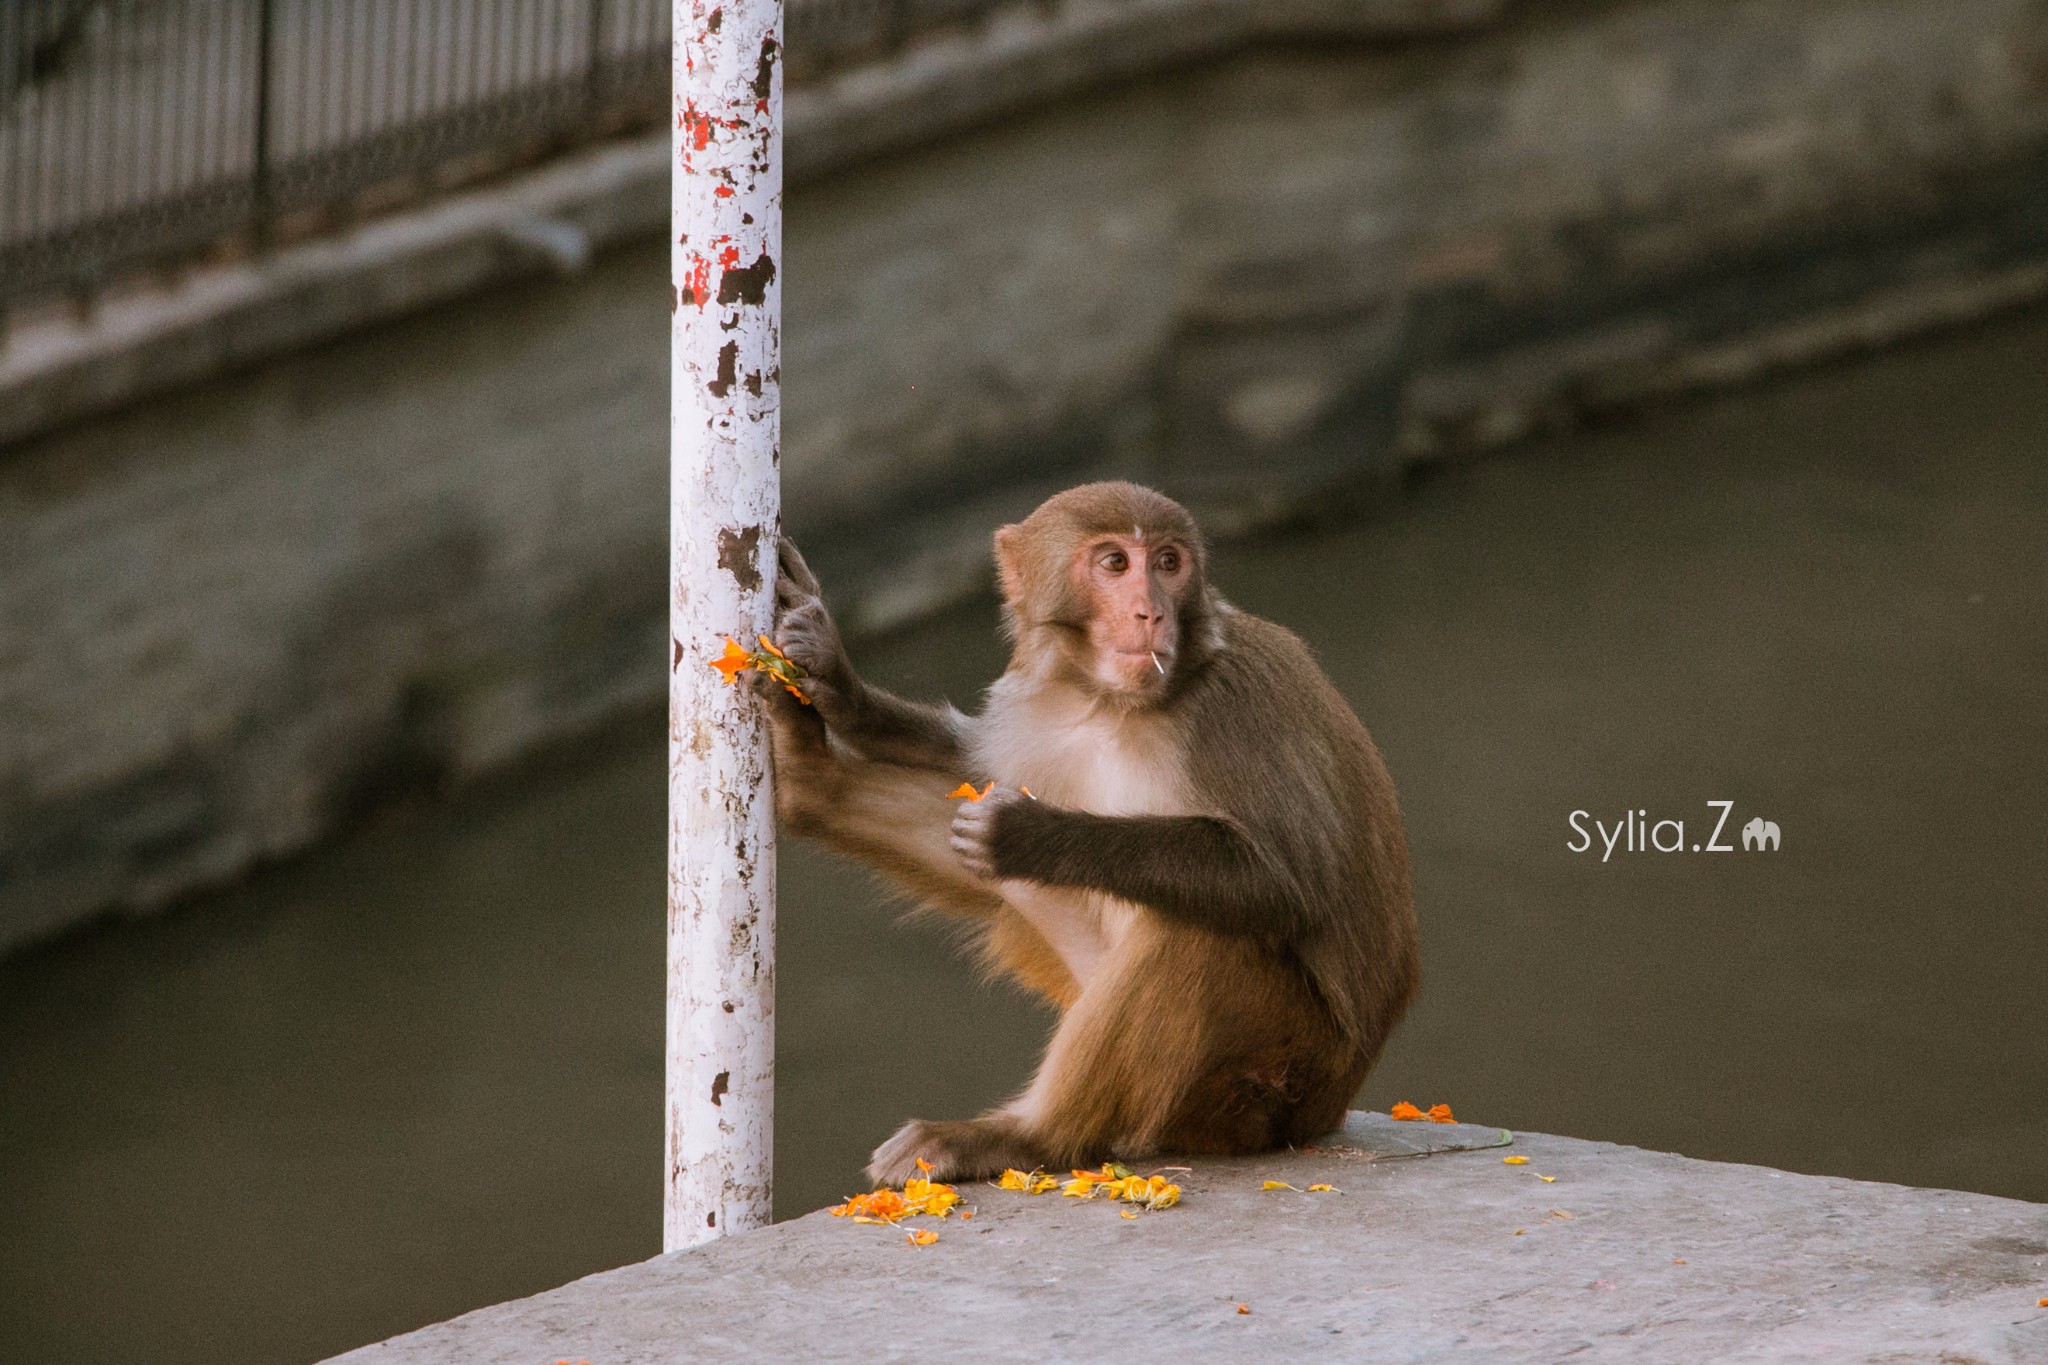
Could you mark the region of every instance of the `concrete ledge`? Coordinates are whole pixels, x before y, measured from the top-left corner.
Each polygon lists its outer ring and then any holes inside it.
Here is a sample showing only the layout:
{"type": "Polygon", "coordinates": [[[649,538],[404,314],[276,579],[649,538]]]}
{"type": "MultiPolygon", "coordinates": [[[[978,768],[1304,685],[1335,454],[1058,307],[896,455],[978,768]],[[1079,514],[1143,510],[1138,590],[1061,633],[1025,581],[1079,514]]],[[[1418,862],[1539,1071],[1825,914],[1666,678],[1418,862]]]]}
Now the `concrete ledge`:
{"type": "Polygon", "coordinates": [[[1444,1147],[1495,1141],[1500,1131],[1459,1125],[1449,1134],[1356,1112],[1328,1149],[1247,1160],[1194,1162],[1181,1207],[1127,1221],[1104,1205],[975,1189],[972,1222],[943,1221],[938,1244],[913,1250],[894,1229],[850,1224],[821,1214],[599,1275],[335,1358],[347,1365],[513,1365],[564,1358],[626,1365],[734,1359],[1096,1361],[1176,1359],[1440,1361],[1947,1361],[2015,1365],[2048,1359],[2048,1205],[1787,1173],[1562,1137],[1517,1135],[1511,1150],[1529,1163],[1505,1166],[1499,1150],[1451,1151],[1407,1161],[1421,1135],[1444,1147]],[[1263,1179],[1336,1184],[1342,1195],[1261,1191],[1263,1179]]]}

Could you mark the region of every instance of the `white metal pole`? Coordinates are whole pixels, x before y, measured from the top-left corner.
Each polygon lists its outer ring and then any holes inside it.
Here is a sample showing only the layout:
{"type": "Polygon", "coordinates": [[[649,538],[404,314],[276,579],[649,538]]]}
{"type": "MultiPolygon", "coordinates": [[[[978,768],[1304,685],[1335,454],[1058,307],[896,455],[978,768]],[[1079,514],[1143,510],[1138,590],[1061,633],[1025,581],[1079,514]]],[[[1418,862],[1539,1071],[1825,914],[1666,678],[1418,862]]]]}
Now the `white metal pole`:
{"type": "Polygon", "coordinates": [[[708,666],[729,635],[751,647],[772,624],[779,522],[779,383],[783,23],[782,0],[674,0],[673,67],[671,454],[672,526],[665,1250],[676,1250],[769,1220],[773,1102],[774,817],[768,744],[755,698],[708,666]]]}

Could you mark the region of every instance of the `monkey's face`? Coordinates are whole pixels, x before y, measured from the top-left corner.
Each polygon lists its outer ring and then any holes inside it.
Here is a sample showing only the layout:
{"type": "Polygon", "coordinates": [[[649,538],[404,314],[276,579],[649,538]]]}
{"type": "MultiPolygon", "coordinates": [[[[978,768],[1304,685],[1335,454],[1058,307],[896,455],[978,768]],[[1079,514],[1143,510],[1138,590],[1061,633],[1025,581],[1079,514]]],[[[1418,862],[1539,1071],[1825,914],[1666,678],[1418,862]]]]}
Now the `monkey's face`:
{"type": "Polygon", "coordinates": [[[1181,648],[1180,627],[1182,604],[1194,581],[1193,556],[1178,540],[1145,535],[1134,529],[1131,533],[1102,535],[1089,539],[1076,554],[1072,568],[1073,584],[1088,601],[1088,668],[1092,681],[1106,692],[1138,702],[1164,695],[1181,648]]]}

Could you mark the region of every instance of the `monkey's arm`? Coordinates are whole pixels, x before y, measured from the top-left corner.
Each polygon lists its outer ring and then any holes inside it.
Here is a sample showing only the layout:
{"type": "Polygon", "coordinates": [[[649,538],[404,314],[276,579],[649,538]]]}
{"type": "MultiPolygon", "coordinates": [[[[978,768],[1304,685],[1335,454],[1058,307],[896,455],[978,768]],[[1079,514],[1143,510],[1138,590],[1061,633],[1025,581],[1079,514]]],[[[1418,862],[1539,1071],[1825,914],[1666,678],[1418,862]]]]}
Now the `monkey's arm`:
{"type": "Polygon", "coordinates": [[[950,705],[912,702],[851,677],[851,689],[838,694],[824,715],[833,732],[873,761],[937,770],[951,775],[963,772],[963,739],[968,719],[950,705]]]}
{"type": "Polygon", "coordinates": [[[836,738],[877,762],[957,773],[962,769],[966,718],[951,706],[911,702],[863,681],[854,670],[816,580],[793,543],[786,536],[780,541],[775,632],[779,647],[810,676],[803,689],[836,738]]]}
{"type": "Polygon", "coordinates": [[[998,879],[1013,878],[1096,890],[1149,907],[1168,918],[1223,934],[1292,937],[1309,924],[1301,892],[1277,856],[1235,821],[1213,816],[1107,816],[1059,808],[1011,795],[1002,800],[994,793],[989,800],[963,808],[955,817],[953,847],[975,872],[998,879]]]}

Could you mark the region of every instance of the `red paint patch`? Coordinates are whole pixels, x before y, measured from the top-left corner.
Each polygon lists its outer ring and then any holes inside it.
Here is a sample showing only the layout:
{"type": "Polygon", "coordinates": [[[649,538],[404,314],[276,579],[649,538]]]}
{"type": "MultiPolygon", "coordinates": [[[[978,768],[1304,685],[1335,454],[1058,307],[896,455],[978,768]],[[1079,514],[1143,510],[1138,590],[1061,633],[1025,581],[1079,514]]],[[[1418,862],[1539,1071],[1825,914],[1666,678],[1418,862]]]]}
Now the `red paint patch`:
{"type": "Polygon", "coordinates": [[[722,199],[733,197],[735,193],[734,189],[728,185],[720,185],[714,188],[715,196],[722,199]]]}
{"type": "Polygon", "coordinates": [[[714,121],[708,116],[697,111],[694,101],[689,101],[678,121],[678,126],[686,131],[692,150],[705,150],[708,146],[714,121]]]}
{"type": "Polygon", "coordinates": [[[682,302],[693,304],[701,309],[710,299],[709,277],[711,262],[702,256],[692,253],[692,262],[687,280],[682,290],[682,302]]]}

